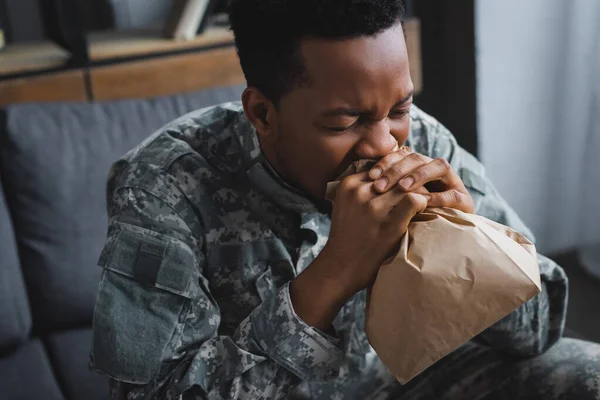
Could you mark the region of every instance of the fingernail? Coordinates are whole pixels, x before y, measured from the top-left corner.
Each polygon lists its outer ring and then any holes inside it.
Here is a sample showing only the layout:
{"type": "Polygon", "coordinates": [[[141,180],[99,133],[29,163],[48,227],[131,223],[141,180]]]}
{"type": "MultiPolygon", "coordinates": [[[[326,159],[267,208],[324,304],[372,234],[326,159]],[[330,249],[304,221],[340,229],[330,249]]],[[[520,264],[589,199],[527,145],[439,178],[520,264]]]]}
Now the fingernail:
{"type": "Polygon", "coordinates": [[[428,200],[426,201],[431,201],[432,197],[431,195],[427,194],[423,194],[423,196],[428,200]]]}
{"type": "Polygon", "coordinates": [[[370,174],[371,174],[372,179],[377,179],[382,173],[382,172],[381,168],[377,168],[379,167],[372,169],[370,174]]]}
{"type": "Polygon", "coordinates": [[[401,186],[405,189],[409,189],[412,185],[414,182],[414,178],[410,177],[406,177],[399,182],[400,186],[401,186]]]}
{"type": "Polygon", "coordinates": [[[380,190],[384,190],[387,185],[388,181],[386,178],[384,178],[377,180],[375,183],[375,187],[380,190]]]}

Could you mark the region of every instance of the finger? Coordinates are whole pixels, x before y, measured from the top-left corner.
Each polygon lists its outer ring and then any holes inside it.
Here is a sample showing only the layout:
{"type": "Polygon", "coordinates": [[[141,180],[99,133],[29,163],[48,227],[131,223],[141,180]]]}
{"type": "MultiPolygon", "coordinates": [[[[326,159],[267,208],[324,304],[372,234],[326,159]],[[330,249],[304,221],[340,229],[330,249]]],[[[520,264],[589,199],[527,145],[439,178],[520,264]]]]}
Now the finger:
{"type": "Polygon", "coordinates": [[[399,186],[406,191],[422,186],[427,183],[440,180],[439,181],[452,188],[456,183],[455,174],[448,161],[442,158],[437,158],[416,168],[399,181],[399,186]]]}
{"type": "Polygon", "coordinates": [[[415,215],[423,211],[428,206],[427,198],[421,194],[413,193],[407,193],[393,210],[390,214],[389,222],[395,225],[399,234],[404,234],[406,231],[410,222],[415,215]]]}
{"type": "Polygon", "coordinates": [[[363,172],[350,175],[343,179],[340,183],[340,188],[345,191],[350,191],[355,189],[359,187],[362,183],[367,182],[371,182],[368,176],[368,172],[363,172]]]}
{"type": "Polygon", "coordinates": [[[399,204],[402,199],[407,194],[397,188],[395,190],[391,190],[385,193],[379,194],[374,190],[375,195],[369,202],[369,207],[373,215],[377,216],[380,221],[384,221],[388,219],[391,212],[395,206],[399,204]]]}
{"type": "MultiPolygon", "coordinates": [[[[380,218],[381,222],[388,219],[390,214],[393,210],[396,207],[404,200],[402,199],[408,195],[397,187],[393,190],[390,190],[382,194],[378,194],[371,190],[376,195],[369,200],[369,206],[371,211],[380,218]]],[[[421,188],[420,191],[419,196],[423,196],[428,194],[428,192],[425,188],[421,188]]]]}
{"type": "Polygon", "coordinates": [[[457,209],[467,213],[474,213],[474,207],[472,199],[467,193],[464,193],[456,189],[452,189],[444,192],[431,193],[426,196],[428,199],[428,207],[445,207],[457,209]]]}
{"type": "Polygon", "coordinates": [[[411,153],[400,160],[385,171],[381,177],[375,183],[375,188],[380,192],[386,192],[389,188],[397,186],[398,182],[414,170],[423,165],[430,163],[431,159],[423,155],[416,153],[411,153]]]}
{"type": "Polygon", "coordinates": [[[371,168],[369,173],[369,177],[374,180],[382,176],[384,172],[391,168],[391,167],[402,159],[410,153],[409,147],[403,146],[399,148],[399,149],[388,154],[382,158],[371,168]]]}
{"type": "Polygon", "coordinates": [[[428,195],[430,192],[425,186],[417,187],[415,186],[413,190],[411,192],[420,194],[424,195],[428,195]]]}
{"type": "Polygon", "coordinates": [[[364,204],[368,202],[374,198],[378,195],[373,188],[373,182],[367,178],[366,180],[361,183],[355,193],[357,199],[359,203],[364,204]]]}
{"type": "Polygon", "coordinates": [[[354,174],[347,177],[341,182],[337,190],[336,196],[337,200],[342,199],[337,196],[341,196],[354,199],[360,203],[366,203],[378,194],[373,189],[373,182],[368,177],[368,172],[361,172],[363,173],[354,174]]]}

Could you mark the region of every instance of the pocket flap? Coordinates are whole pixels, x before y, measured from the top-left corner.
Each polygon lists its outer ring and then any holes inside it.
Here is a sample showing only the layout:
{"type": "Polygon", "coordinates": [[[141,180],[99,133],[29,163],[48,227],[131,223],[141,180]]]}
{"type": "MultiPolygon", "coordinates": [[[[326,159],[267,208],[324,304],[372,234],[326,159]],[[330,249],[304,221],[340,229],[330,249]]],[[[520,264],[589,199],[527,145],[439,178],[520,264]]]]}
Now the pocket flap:
{"type": "Polygon", "coordinates": [[[131,278],[145,285],[156,287],[188,298],[192,298],[191,288],[195,286],[190,284],[197,274],[197,267],[192,250],[184,243],[180,241],[143,228],[123,223],[117,223],[110,228],[119,230],[112,235],[116,238],[108,242],[103,250],[98,264],[101,267],[131,278]]]}
{"type": "Polygon", "coordinates": [[[462,164],[459,170],[459,174],[464,183],[467,188],[475,191],[483,195],[485,195],[487,191],[485,178],[483,178],[484,172],[484,168],[474,156],[466,152],[463,152],[462,164]]]}
{"type": "Polygon", "coordinates": [[[261,300],[264,301],[269,298],[274,294],[276,290],[271,268],[269,267],[258,277],[256,283],[255,283],[257,291],[261,300]]]}

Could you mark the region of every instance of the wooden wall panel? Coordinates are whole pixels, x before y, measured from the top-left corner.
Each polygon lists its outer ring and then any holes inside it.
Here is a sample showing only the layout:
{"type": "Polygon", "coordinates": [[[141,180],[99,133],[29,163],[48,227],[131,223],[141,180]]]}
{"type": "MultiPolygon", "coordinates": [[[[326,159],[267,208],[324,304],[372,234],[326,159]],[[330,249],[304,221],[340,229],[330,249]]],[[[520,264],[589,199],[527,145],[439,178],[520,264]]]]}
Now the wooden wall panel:
{"type": "Polygon", "coordinates": [[[244,79],[234,46],[197,53],[191,53],[150,59],[94,68],[90,71],[92,91],[94,100],[106,100],[130,98],[161,96],[243,83],[244,79]]]}
{"type": "Polygon", "coordinates": [[[64,101],[87,101],[83,72],[75,70],[38,76],[0,81],[0,106],[8,105],[12,103],[35,102],[64,101]]]}
{"type": "MultiPolygon", "coordinates": [[[[161,96],[236,84],[245,83],[230,33],[214,30],[189,43],[177,43],[148,36],[132,35],[129,39],[121,34],[114,34],[97,38],[90,48],[94,61],[108,61],[130,56],[151,56],[145,59],[129,60],[123,59],[116,63],[89,67],[91,99],[85,88],[83,70],[51,73],[23,78],[0,80],[0,105],[22,102],[45,101],[71,101],[104,100],[161,96]],[[225,43],[226,47],[204,50],[192,48],[197,45],[217,45],[225,43]],[[188,52],[177,54],[155,54],[170,50],[186,50],[186,46],[192,46],[188,52]]],[[[406,40],[410,61],[410,69],[416,93],[420,92],[423,85],[422,71],[421,26],[419,19],[411,18],[405,22],[406,40]]],[[[3,67],[16,66],[13,59],[11,63],[5,62],[3,67]]]]}
{"type": "Polygon", "coordinates": [[[120,59],[124,58],[145,56],[160,53],[203,48],[216,45],[233,44],[233,35],[228,29],[219,27],[211,27],[202,34],[190,40],[174,40],[161,37],[161,32],[150,29],[120,32],[122,31],[94,32],[89,34],[89,54],[92,61],[96,61],[120,59]]]}

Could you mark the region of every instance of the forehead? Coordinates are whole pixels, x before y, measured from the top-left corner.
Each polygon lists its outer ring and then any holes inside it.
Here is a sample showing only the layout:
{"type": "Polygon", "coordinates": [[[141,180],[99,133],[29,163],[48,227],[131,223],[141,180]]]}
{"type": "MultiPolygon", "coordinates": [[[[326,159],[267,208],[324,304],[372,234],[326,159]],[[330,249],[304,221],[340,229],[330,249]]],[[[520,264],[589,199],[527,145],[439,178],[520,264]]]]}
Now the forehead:
{"type": "Polygon", "coordinates": [[[399,24],[375,36],[367,36],[344,40],[304,39],[301,45],[301,52],[304,64],[311,82],[309,90],[318,95],[320,100],[325,101],[365,102],[371,96],[384,97],[403,97],[413,88],[410,79],[408,57],[402,28],[399,24]]]}

